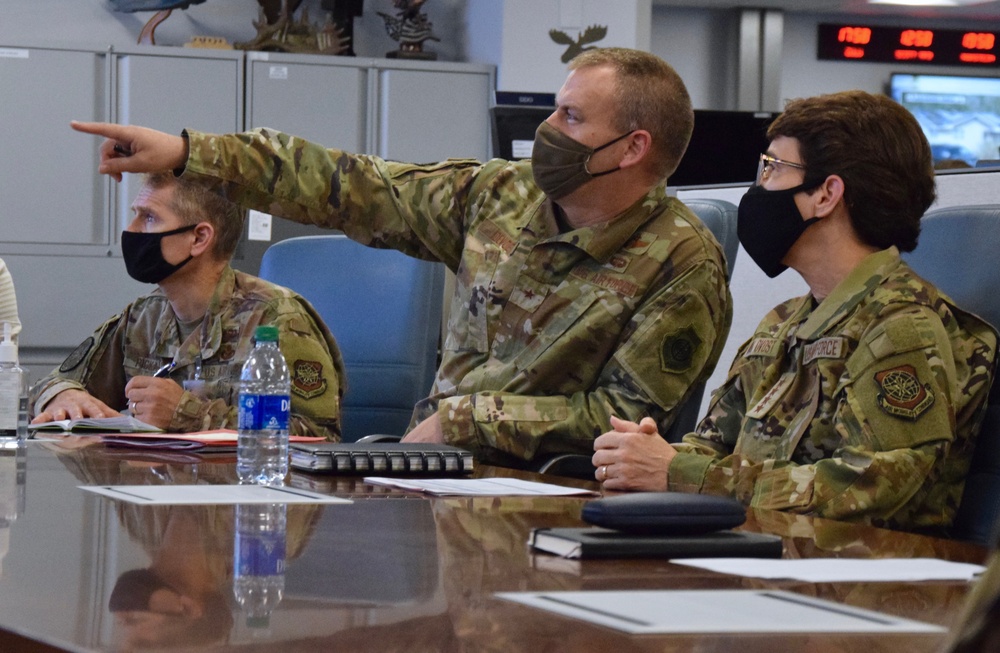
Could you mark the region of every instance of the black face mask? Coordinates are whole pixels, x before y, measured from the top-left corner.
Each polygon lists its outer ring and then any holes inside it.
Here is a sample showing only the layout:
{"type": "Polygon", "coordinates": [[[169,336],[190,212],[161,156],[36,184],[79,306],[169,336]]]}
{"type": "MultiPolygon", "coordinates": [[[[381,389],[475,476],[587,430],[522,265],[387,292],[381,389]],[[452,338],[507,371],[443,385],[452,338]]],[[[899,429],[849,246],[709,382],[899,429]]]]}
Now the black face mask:
{"type": "Polygon", "coordinates": [[[546,122],[542,122],[536,130],[532,156],[532,172],[537,185],[551,200],[557,200],[567,195],[593,179],[619,170],[620,166],[607,170],[594,173],[588,170],[588,164],[592,155],[629,136],[633,132],[628,132],[597,147],[590,147],[564,134],[546,122]]]}
{"type": "Polygon", "coordinates": [[[171,264],[163,258],[161,242],[164,237],[189,231],[196,229],[197,223],[165,232],[151,233],[123,231],[121,238],[122,253],[128,274],[134,279],[141,282],[156,284],[167,278],[190,261],[194,257],[189,255],[186,259],[176,264],[171,264]]]}
{"type": "Polygon", "coordinates": [[[739,203],[737,231],[740,243],[755,262],[769,277],[774,278],[788,268],[781,261],[806,229],[820,219],[815,217],[805,221],[794,201],[796,193],[811,189],[804,185],[782,190],[770,191],[754,184],[746,193],[739,203]]]}

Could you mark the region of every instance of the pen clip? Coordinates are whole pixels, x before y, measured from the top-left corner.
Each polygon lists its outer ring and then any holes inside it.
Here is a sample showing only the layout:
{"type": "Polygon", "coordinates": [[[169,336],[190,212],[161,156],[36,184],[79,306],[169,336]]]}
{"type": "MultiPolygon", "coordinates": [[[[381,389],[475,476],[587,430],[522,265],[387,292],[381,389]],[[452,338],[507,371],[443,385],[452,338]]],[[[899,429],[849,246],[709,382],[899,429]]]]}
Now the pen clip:
{"type": "Polygon", "coordinates": [[[154,378],[167,378],[176,365],[176,361],[171,361],[158,369],[153,375],[154,378]]]}

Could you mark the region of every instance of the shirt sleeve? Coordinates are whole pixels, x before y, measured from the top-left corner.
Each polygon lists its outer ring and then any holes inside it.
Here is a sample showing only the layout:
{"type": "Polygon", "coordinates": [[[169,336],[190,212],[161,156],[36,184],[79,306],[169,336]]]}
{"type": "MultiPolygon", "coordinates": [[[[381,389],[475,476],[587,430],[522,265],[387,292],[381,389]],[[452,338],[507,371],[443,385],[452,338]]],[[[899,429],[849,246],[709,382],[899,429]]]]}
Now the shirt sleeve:
{"type": "Polygon", "coordinates": [[[17,343],[17,337],[21,329],[21,324],[19,319],[15,291],[13,281],[10,273],[4,261],[0,259],[0,335],[3,334],[2,327],[3,323],[10,323],[12,339],[17,343]]]}
{"type": "Polygon", "coordinates": [[[317,145],[299,138],[265,128],[241,134],[210,135],[188,130],[189,156],[183,175],[208,177],[221,182],[228,196],[236,203],[297,222],[341,230],[358,243],[395,249],[418,258],[441,261],[454,271],[461,258],[472,186],[483,166],[477,161],[456,159],[428,166],[385,161],[375,156],[357,155],[317,145]]]}
{"type": "MultiPolygon", "coordinates": [[[[717,360],[732,316],[724,277],[715,265],[706,261],[647,299],[637,311],[639,327],[629,332],[614,350],[593,388],[563,396],[531,396],[508,392],[482,392],[445,398],[439,402],[437,412],[448,444],[469,448],[485,459],[515,464],[548,454],[572,452],[591,454],[595,437],[608,430],[610,415],[636,421],[648,415],[665,429],[697,383],[711,373],[717,360]]],[[[567,373],[571,375],[573,363],[567,359],[567,373]]]]}
{"type": "Polygon", "coordinates": [[[33,415],[37,415],[59,393],[69,389],[84,390],[110,407],[120,411],[126,407],[124,389],[127,382],[124,371],[123,348],[123,337],[129,309],[113,317],[103,324],[89,337],[85,340],[55,369],[31,387],[29,399],[33,415]]]}
{"type": "MultiPolygon", "coordinates": [[[[970,428],[959,433],[956,427],[956,409],[971,400],[971,407],[982,405],[989,387],[990,368],[968,369],[962,355],[954,356],[954,343],[940,325],[940,319],[917,306],[871,328],[847,362],[849,378],[838,391],[835,414],[828,416],[842,442],[831,457],[803,465],[790,460],[750,460],[740,454],[731,434],[740,432],[736,417],[742,419],[747,407],[737,378],[729,379],[697,433],[686,436],[668,470],[669,490],[730,494],[754,507],[792,511],[830,518],[909,524],[908,513],[920,503],[937,502],[941,515],[954,511],[961,473],[939,478],[949,466],[939,464],[956,448],[968,454],[970,428]]],[[[991,361],[980,350],[967,360],[991,361]]]]}

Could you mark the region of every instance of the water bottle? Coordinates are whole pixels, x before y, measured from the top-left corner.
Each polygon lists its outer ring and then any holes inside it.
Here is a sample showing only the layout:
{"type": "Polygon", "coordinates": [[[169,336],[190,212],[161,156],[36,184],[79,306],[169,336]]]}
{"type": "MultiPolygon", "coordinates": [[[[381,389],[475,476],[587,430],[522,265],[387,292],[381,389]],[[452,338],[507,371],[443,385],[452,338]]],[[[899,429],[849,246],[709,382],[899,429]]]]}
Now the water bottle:
{"type": "Polygon", "coordinates": [[[283,485],[288,471],[288,430],[290,406],[290,377],[288,368],[278,345],[278,329],[273,326],[258,326],[255,334],[256,344],[242,369],[239,396],[237,474],[240,482],[264,485],[283,485]]]}
{"type": "Polygon", "coordinates": [[[286,518],[286,504],[281,504],[236,505],[236,525],[235,529],[233,591],[235,600],[245,615],[247,627],[256,633],[264,633],[270,624],[270,615],[282,599],[285,584],[286,518]]]}
{"type": "Polygon", "coordinates": [[[4,322],[4,338],[0,345],[0,443],[12,443],[23,442],[27,436],[28,414],[28,381],[26,371],[18,365],[18,353],[17,346],[12,339],[10,322],[4,322]]]}

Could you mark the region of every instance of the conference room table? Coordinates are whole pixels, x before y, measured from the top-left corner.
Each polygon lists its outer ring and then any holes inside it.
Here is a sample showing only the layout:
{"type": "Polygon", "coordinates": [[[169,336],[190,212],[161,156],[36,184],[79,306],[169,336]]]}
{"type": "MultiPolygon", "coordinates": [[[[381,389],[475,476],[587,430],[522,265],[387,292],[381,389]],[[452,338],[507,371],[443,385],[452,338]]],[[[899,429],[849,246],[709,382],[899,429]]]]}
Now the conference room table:
{"type": "MultiPolygon", "coordinates": [[[[946,639],[946,633],[873,635],[833,633],[632,635],[499,598],[498,592],[582,590],[766,589],[787,591],[947,627],[956,619],[972,584],[960,581],[811,583],[789,580],[768,580],[710,572],[660,559],[572,560],[534,551],[526,544],[532,528],[582,525],[580,509],[590,497],[434,497],[365,484],[361,478],[291,473],[288,486],[351,499],[351,504],[288,505],[284,592],[268,619],[248,618],[233,591],[234,506],[145,506],[119,501],[80,489],[80,485],[234,484],[234,455],[146,452],[107,448],[87,438],[69,437],[0,450],[0,651],[212,651],[293,653],[319,651],[574,651],[907,652],[937,651],[946,639]],[[184,603],[167,615],[138,611],[112,612],[108,604],[118,584],[138,570],[152,570],[182,589],[184,603]]],[[[990,552],[976,545],[770,511],[750,510],[743,529],[781,535],[785,558],[927,557],[982,564],[990,552]]],[[[599,491],[598,484],[479,465],[477,477],[511,477],[552,482],[599,491]]],[[[117,603],[143,602],[134,594],[121,591],[117,603]]]]}

